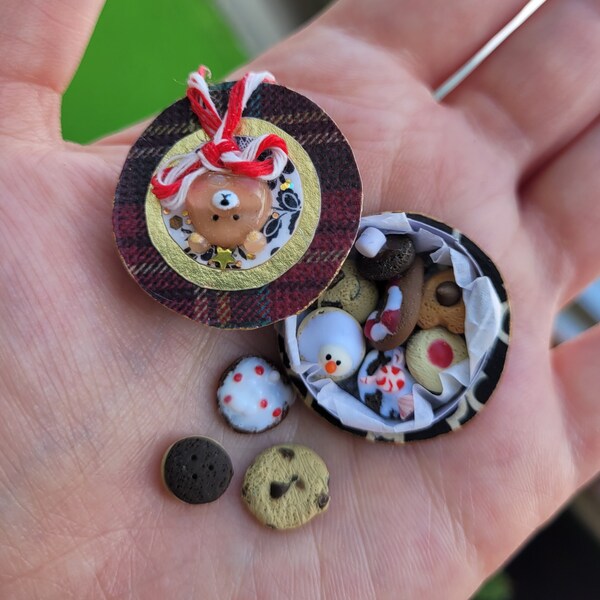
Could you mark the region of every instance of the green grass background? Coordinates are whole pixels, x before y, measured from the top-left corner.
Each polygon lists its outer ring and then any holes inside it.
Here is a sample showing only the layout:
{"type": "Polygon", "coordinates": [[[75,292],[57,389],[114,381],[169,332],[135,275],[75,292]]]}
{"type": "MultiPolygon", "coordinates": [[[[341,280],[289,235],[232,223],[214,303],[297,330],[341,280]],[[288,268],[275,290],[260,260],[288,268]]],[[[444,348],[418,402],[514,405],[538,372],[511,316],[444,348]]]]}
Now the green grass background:
{"type": "Polygon", "coordinates": [[[63,97],[62,116],[63,135],[65,139],[83,143],[91,141],[155,114],[177,99],[185,95],[187,74],[204,63],[212,70],[213,79],[218,79],[245,61],[246,57],[232,32],[210,0],[107,0],[82,62],[69,88],[63,97]]]}

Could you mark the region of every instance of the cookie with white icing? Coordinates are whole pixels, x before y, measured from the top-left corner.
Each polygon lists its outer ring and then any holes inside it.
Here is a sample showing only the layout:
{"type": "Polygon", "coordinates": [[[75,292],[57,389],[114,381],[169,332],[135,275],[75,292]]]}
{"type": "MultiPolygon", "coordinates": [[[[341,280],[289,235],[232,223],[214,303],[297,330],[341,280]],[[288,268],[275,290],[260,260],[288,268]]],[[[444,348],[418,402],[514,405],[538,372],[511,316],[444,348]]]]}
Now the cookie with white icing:
{"type": "Polygon", "coordinates": [[[412,389],[414,382],[406,367],[403,348],[396,348],[390,351],[384,352],[374,350],[367,354],[358,374],[358,387],[360,399],[365,405],[378,414],[386,418],[401,420],[406,420],[414,414],[414,402],[412,394],[412,389]]]}
{"type": "Polygon", "coordinates": [[[276,426],[286,415],[294,399],[294,390],[275,366],[263,358],[254,356],[240,358],[224,372],[217,390],[217,399],[218,409],[228,424],[236,431],[246,433],[258,433],[276,426]]]}

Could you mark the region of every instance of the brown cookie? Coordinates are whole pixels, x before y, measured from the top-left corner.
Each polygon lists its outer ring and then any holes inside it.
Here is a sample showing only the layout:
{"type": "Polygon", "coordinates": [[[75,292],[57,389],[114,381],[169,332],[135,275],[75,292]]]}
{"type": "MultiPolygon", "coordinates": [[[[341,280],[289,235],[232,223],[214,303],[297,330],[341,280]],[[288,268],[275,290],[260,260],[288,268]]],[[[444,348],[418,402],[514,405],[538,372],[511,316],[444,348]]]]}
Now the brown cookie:
{"type": "Polygon", "coordinates": [[[447,269],[433,275],[425,282],[418,321],[418,325],[423,329],[428,329],[438,326],[444,327],[453,333],[460,334],[464,333],[465,317],[465,307],[462,297],[462,289],[456,284],[452,269],[447,269]]]}
{"type": "Polygon", "coordinates": [[[385,244],[381,250],[372,258],[359,254],[357,261],[357,267],[360,274],[367,279],[375,281],[387,281],[399,276],[406,271],[412,264],[415,258],[415,251],[414,244],[408,235],[387,235],[385,244]]]}
{"type": "Polygon", "coordinates": [[[406,341],[413,331],[417,323],[421,301],[424,273],[424,264],[422,258],[417,255],[414,260],[412,266],[401,276],[390,281],[387,286],[383,304],[379,310],[373,312],[368,318],[365,324],[364,334],[376,350],[387,351],[397,347],[406,341]]]}
{"type": "Polygon", "coordinates": [[[262,524],[275,529],[286,529],[299,527],[326,510],[329,504],[329,473],[323,460],[312,450],[304,446],[293,444],[286,444],[271,447],[259,454],[246,472],[242,487],[242,498],[251,512],[262,524]]]}
{"type": "Polygon", "coordinates": [[[191,504],[198,504],[212,502],[220,497],[226,490],[233,475],[233,470],[231,459],[221,445],[209,438],[197,436],[184,438],[170,446],[163,457],[161,468],[162,478],[167,489],[181,501],[191,504]]]}

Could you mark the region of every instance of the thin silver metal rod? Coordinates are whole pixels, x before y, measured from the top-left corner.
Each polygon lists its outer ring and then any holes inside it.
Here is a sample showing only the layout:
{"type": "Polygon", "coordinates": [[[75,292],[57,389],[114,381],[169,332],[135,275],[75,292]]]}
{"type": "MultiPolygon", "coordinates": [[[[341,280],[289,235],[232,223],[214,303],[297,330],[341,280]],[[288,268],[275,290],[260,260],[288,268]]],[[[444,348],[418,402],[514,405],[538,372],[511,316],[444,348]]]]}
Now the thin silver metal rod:
{"type": "Polygon", "coordinates": [[[495,35],[476,53],[438,88],[434,91],[433,95],[436,100],[440,101],[444,98],[453,90],[476,68],[531,16],[547,1],[545,0],[530,0],[512,20],[508,23],[495,35]]]}

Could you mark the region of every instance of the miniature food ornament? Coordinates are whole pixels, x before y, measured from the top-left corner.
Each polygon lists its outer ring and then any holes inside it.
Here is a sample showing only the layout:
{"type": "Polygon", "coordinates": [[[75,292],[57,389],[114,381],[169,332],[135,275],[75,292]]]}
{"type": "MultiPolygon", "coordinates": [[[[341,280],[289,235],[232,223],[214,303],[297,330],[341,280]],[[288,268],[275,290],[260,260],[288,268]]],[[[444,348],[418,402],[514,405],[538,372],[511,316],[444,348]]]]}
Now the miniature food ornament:
{"type": "Polygon", "coordinates": [[[456,283],[452,269],[446,269],[433,275],[425,282],[418,321],[418,325],[423,329],[427,329],[438,326],[443,326],[453,333],[460,334],[464,333],[465,327],[465,306],[462,297],[462,290],[456,283]]]}
{"type": "Polygon", "coordinates": [[[442,327],[432,327],[434,328],[419,331],[408,340],[406,358],[408,367],[415,380],[431,392],[438,394],[442,392],[443,388],[440,373],[460,362],[468,358],[468,352],[466,344],[462,337],[449,331],[442,327]]]}
{"type": "Polygon", "coordinates": [[[366,279],[359,274],[354,261],[349,259],[344,264],[342,268],[328,289],[318,298],[318,307],[334,307],[342,309],[352,315],[359,323],[363,324],[369,315],[377,306],[379,294],[376,284],[366,279]]]}
{"type": "Polygon", "coordinates": [[[247,433],[258,433],[278,425],[285,417],[294,399],[294,390],[273,364],[261,357],[248,356],[240,359],[231,365],[222,375],[217,391],[217,403],[219,411],[227,423],[236,431],[247,433]]]}
{"type": "Polygon", "coordinates": [[[412,394],[413,379],[407,370],[404,359],[404,352],[401,347],[387,352],[382,352],[374,350],[367,354],[358,374],[358,385],[360,400],[373,411],[386,418],[406,420],[414,413],[414,402],[412,394]]]}
{"type": "Polygon", "coordinates": [[[337,381],[348,378],[358,370],[365,353],[365,343],[360,324],[351,315],[340,309],[334,308],[320,308],[307,315],[300,325],[298,332],[298,346],[301,358],[305,361],[318,364],[320,368],[322,376],[337,381]]]}
{"type": "Polygon", "coordinates": [[[408,269],[401,276],[391,279],[387,284],[382,306],[368,317],[364,328],[364,332],[366,337],[376,349],[384,351],[392,349],[404,343],[413,331],[417,323],[421,301],[424,272],[424,264],[421,256],[417,255],[408,269]]]}

